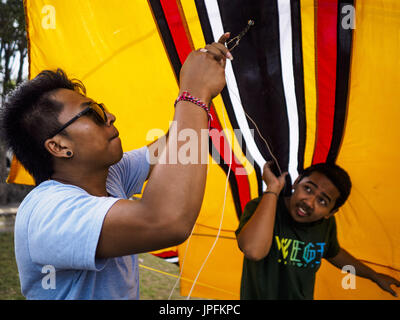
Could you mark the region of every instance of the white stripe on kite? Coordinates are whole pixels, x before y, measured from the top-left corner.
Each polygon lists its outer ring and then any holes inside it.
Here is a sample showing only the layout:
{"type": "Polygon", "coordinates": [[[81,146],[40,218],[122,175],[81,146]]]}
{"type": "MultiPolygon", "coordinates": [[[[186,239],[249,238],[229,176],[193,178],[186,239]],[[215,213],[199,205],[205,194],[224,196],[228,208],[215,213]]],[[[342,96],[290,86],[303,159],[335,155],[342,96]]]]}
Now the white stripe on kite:
{"type": "MultiPolygon", "coordinates": [[[[261,171],[266,161],[260,152],[255,142],[252,132],[255,130],[250,130],[243,108],[235,76],[233,71],[231,62],[227,59],[226,68],[226,75],[227,87],[230,97],[237,122],[242,133],[248,149],[252,157],[260,168],[261,171]]],[[[214,39],[216,42],[224,32],[221,18],[217,1],[213,0],[204,0],[211,27],[214,39]]],[[[265,189],[265,184],[263,181],[263,186],[265,189]]]]}
{"type": "Polygon", "coordinates": [[[299,132],[298,113],[295,90],[295,86],[293,66],[293,59],[291,15],[291,9],[290,0],[278,0],[279,22],[280,46],[282,74],[284,90],[286,101],[289,126],[289,173],[293,182],[297,178],[298,174],[297,168],[298,164],[299,132]]]}

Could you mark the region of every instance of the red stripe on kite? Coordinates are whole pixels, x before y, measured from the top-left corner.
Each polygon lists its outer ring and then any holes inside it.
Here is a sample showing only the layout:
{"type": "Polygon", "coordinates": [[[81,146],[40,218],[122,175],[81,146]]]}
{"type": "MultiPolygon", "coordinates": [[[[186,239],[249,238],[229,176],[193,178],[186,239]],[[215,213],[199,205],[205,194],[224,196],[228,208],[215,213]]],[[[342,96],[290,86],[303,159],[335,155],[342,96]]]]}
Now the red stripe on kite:
{"type": "Polygon", "coordinates": [[[175,44],[179,58],[182,64],[183,64],[187,56],[189,55],[193,48],[191,47],[186,31],[185,26],[183,23],[179,9],[176,1],[166,0],[161,0],[160,2],[171,33],[171,35],[175,44]]]}
{"type": "Polygon", "coordinates": [[[335,106],[336,81],[337,47],[337,30],[338,0],[317,0],[317,54],[317,93],[318,97],[317,120],[317,131],[315,148],[313,158],[313,164],[327,161],[326,160],[330,149],[333,133],[335,106]]]}
{"type": "Polygon", "coordinates": [[[210,136],[214,146],[221,146],[218,149],[222,159],[224,159],[225,163],[229,165],[231,162],[231,170],[235,175],[237,183],[239,197],[242,211],[243,211],[245,206],[251,199],[250,191],[250,187],[247,175],[245,174],[245,170],[242,164],[238,160],[234,154],[231,148],[228,149],[229,143],[224,135],[218,134],[213,136],[213,130],[217,128],[218,133],[222,133],[222,128],[220,124],[217,120],[217,115],[213,106],[210,111],[214,121],[211,121],[211,127],[213,128],[210,133],[210,136]],[[217,141],[218,137],[220,140],[222,135],[223,142],[217,141]]]}
{"type": "Polygon", "coordinates": [[[155,256],[165,259],[169,258],[176,257],[178,256],[178,252],[175,250],[169,250],[167,251],[166,251],[158,253],[151,253],[155,256]]]}
{"type": "MultiPolygon", "coordinates": [[[[177,1],[165,0],[160,1],[172,37],[181,63],[183,64],[187,57],[194,48],[192,48],[190,38],[186,31],[185,25],[178,6],[177,1]]],[[[250,195],[250,187],[247,175],[244,175],[245,170],[242,165],[237,159],[231,149],[225,153],[224,146],[230,145],[225,136],[222,136],[224,140],[222,144],[218,141],[218,142],[214,139],[221,138],[220,134],[215,137],[211,136],[212,143],[217,146],[222,145],[223,147],[218,150],[225,163],[229,165],[231,159],[233,159],[231,169],[235,175],[242,211],[249,200],[251,200],[250,195]]],[[[211,127],[218,130],[220,132],[222,128],[215,111],[215,107],[211,105],[211,112],[212,116],[211,127]]]]}

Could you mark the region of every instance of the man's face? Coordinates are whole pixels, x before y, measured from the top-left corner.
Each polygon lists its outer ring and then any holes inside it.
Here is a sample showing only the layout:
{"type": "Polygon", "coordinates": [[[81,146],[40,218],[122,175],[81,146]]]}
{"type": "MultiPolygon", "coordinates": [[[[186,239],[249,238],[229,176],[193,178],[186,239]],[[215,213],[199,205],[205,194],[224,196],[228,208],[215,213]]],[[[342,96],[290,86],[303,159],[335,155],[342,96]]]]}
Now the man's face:
{"type": "Polygon", "coordinates": [[[294,184],[294,191],[288,203],[288,208],[291,216],[296,222],[307,223],[316,221],[322,218],[328,218],[333,215],[336,211],[332,211],[337,199],[340,195],[339,191],[329,179],[324,175],[318,172],[314,172],[309,176],[304,178],[294,184]]]}
{"type": "MultiPolygon", "coordinates": [[[[106,124],[101,124],[89,113],[79,118],[65,129],[68,135],[68,139],[73,153],[73,159],[77,165],[82,164],[95,168],[108,167],[121,159],[122,155],[122,149],[118,131],[114,126],[115,116],[106,110],[108,120],[106,124]]],[[[54,99],[63,103],[64,107],[58,118],[59,122],[63,124],[70,120],[80,112],[87,107],[84,103],[92,100],[74,91],[65,89],[60,89],[52,95],[54,99]]]]}

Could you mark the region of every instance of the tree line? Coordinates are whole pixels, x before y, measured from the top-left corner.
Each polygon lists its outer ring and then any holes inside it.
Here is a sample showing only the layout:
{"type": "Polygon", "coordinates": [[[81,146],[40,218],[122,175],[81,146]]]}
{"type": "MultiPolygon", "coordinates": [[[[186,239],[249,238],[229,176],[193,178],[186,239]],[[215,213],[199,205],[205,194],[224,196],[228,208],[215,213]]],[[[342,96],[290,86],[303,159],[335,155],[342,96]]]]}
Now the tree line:
{"type": "MultiPolygon", "coordinates": [[[[0,100],[0,107],[1,107],[8,92],[12,90],[21,82],[25,80],[23,71],[26,58],[28,53],[28,49],[25,26],[25,14],[22,0],[0,0],[0,100]]],[[[26,186],[6,184],[5,182],[8,175],[8,171],[10,163],[10,156],[3,141],[0,140],[0,205],[21,201],[22,199],[31,188],[26,186]]]]}

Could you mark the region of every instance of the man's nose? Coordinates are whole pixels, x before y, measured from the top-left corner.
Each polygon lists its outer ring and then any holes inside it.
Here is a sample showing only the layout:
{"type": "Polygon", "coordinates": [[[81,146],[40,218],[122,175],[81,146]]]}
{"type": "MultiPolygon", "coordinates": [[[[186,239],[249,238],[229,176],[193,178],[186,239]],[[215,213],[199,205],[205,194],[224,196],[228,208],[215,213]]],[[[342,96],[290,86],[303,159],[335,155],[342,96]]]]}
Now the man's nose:
{"type": "Polygon", "coordinates": [[[107,121],[106,125],[109,126],[111,126],[116,120],[116,116],[113,114],[109,112],[106,112],[107,117],[107,121]]]}
{"type": "Polygon", "coordinates": [[[314,210],[315,196],[310,195],[309,197],[308,195],[308,197],[304,199],[304,201],[309,208],[313,210],[314,210]]]}

